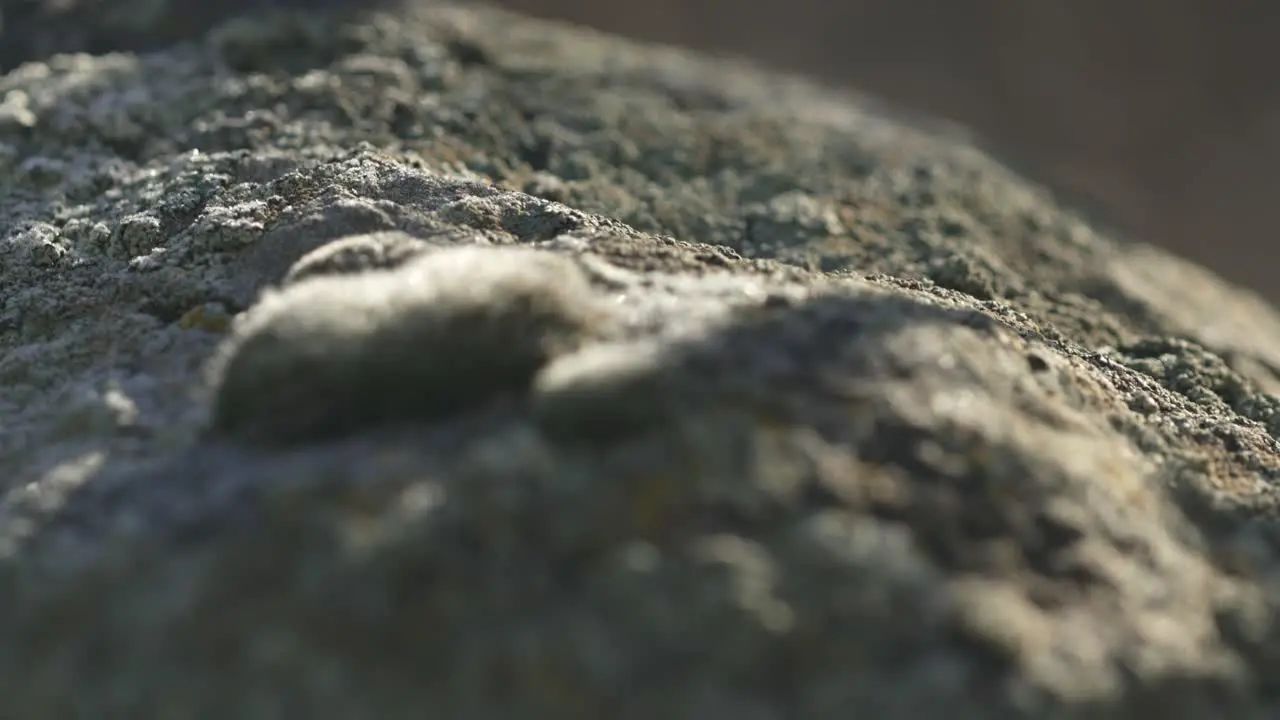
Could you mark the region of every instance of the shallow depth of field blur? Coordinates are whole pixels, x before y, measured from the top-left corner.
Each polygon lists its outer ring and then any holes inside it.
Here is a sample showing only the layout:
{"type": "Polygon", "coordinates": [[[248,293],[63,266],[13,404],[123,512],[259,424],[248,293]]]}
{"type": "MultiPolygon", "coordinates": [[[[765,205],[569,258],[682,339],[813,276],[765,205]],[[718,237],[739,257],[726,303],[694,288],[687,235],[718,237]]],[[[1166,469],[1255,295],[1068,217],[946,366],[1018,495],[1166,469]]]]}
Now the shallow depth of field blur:
{"type": "MultiPolygon", "coordinates": [[[[969,126],[1018,169],[1053,186],[1132,238],[1166,246],[1280,302],[1280,284],[1271,279],[1280,254],[1280,5],[1249,0],[1085,0],[1045,3],[999,0],[754,0],[496,0],[498,4],[560,16],[591,16],[630,35],[702,46],[727,43],[746,53],[839,78],[870,94],[969,126]],[[805,15],[815,18],[806,32],[785,26],[805,15]]],[[[345,6],[353,8],[437,0],[220,0],[208,3],[172,3],[149,0],[0,0],[0,70],[22,59],[70,49],[98,52],[157,44],[202,31],[218,18],[249,6],[345,6]]]]}

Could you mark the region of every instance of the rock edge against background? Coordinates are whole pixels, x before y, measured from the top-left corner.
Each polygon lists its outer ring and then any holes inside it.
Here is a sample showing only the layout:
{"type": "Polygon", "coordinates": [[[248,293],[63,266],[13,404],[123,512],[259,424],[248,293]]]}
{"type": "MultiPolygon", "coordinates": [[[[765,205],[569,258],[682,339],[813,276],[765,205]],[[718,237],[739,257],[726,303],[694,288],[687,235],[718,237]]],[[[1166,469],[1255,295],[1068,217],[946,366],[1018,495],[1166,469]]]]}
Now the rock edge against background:
{"type": "Polygon", "coordinates": [[[1280,322],[1269,306],[1156,249],[1118,246],[1044,193],[953,138],[926,135],[797,81],[478,10],[430,9],[231,20],[195,41],[148,55],[55,56],[0,77],[0,343],[0,594],[0,695],[9,716],[600,717],[975,717],[1271,717],[1280,699],[1280,544],[1275,528],[1280,322]]]}

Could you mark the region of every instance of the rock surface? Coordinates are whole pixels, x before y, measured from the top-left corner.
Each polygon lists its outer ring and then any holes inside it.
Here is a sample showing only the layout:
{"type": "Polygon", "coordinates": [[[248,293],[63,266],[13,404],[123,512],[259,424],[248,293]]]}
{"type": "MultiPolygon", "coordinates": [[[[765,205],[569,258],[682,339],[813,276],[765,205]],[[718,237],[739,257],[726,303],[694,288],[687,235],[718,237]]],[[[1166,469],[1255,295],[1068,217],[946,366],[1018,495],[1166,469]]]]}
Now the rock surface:
{"type": "Polygon", "coordinates": [[[1029,3],[1001,0],[650,0],[487,0],[512,10],[576,22],[636,39],[671,43],[704,51],[731,52],[832,81],[963,125],[1007,163],[1023,168],[1126,233],[1178,252],[1280,303],[1274,269],[1280,256],[1273,229],[1280,221],[1280,132],[1280,85],[1275,80],[1275,48],[1280,45],[1280,14],[1276,5],[1249,0],[1078,0],[1068,3],[1029,3]]]}
{"type": "Polygon", "coordinates": [[[927,718],[1269,718],[1280,712],[1280,497],[1280,316],[1257,299],[1160,250],[1118,245],[1040,189],[954,138],[934,136],[792,79],[472,8],[423,7],[355,14],[339,11],[232,18],[198,37],[148,54],[60,55],[15,67],[0,80],[0,695],[6,717],[927,718]]]}

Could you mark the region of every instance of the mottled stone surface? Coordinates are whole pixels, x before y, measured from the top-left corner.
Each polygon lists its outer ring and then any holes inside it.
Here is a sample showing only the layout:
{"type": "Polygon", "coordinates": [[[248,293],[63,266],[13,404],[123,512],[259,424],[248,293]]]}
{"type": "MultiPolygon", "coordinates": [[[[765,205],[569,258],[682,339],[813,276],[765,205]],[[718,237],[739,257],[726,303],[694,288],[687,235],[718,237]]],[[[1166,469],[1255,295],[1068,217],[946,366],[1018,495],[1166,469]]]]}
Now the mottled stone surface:
{"type": "Polygon", "coordinates": [[[0,76],[0,696],[11,717],[922,718],[1270,718],[1280,711],[1280,535],[1277,531],[1280,317],[1197,267],[1148,248],[1119,246],[1031,184],[953,138],[929,135],[792,80],[481,11],[441,8],[233,19],[188,42],[149,54],[57,55],[0,76]]]}

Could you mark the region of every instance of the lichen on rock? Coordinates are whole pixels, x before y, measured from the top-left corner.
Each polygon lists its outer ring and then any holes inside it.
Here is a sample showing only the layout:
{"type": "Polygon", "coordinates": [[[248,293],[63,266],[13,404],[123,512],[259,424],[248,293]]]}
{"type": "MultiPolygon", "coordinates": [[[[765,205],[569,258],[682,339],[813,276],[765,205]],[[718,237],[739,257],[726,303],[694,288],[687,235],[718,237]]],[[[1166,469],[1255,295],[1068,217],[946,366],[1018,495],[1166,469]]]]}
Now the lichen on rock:
{"type": "Polygon", "coordinates": [[[1280,711],[1280,534],[1277,530],[1279,318],[1273,309],[1170,256],[1117,242],[991,157],[796,80],[470,7],[433,6],[230,22],[154,52],[38,57],[0,77],[0,97],[21,92],[25,120],[0,129],[0,388],[0,714],[28,717],[271,717],[958,718],[1268,718],[1280,711]]]}

